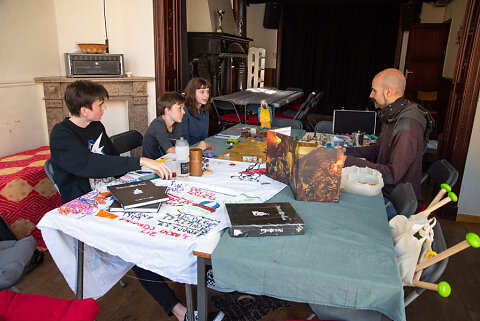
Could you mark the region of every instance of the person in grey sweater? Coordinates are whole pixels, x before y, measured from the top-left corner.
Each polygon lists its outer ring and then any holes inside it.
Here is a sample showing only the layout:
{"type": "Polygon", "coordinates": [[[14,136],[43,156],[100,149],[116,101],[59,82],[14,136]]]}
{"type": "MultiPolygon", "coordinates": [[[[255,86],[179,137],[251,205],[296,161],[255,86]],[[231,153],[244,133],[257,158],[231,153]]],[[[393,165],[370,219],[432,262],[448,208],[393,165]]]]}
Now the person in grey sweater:
{"type": "MultiPolygon", "coordinates": [[[[406,80],[403,74],[397,69],[391,68],[382,71],[375,76],[372,82],[372,89],[370,96],[375,105],[379,109],[378,113],[382,126],[381,134],[375,145],[357,148],[346,148],[346,154],[345,167],[350,166],[369,167],[377,170],[382,174],[385,185],[382,191],[385,199],[388,200],[393,189],[400,183],[410,182],[415,192],[419,207],[424,204],[421,193],[422,160],[424,149],[424,145],[433,126],[433,119],[423,107],[406,99],[404,95],[406,80]]],[[[396,215],[394,206],[389,206],[386,211],[389,219],[396,215]]]]}
{"type": "Polygon", "coordinates": [[[185,113],[184,108],[185,99],[182,95],[176,92],[166,92],[157,100],[157,114],[160,116],[153,120],[147,130],[143,138],[143,150],[142,155],[152,159],[156,159],[168,153],[175,153],[175,141],[181,137],[182,129],[181,125],[182,119],[185,113]]]}

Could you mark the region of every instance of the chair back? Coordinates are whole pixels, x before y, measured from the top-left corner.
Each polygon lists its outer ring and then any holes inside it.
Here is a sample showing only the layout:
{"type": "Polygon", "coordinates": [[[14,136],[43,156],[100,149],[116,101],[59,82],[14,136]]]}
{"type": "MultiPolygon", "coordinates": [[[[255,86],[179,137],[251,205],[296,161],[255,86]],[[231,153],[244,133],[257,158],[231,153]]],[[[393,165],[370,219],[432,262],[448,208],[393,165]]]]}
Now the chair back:
{"type": "Polygon", "coordinates": [[[333,133],[333,121],[318,121],[315,125],[314,132],[319,133],[333,133]]]}
{"type": "Polygon", "coordinates": [[[56,189],[59,194],[60,194],[60,192],[57,184],[54,178],[54,174],[52,165],[50,159],[47,159],[44,165],[44,169],[47,176],[56,189]]]}
{"type": "Polygon", "coordinates": [[[235,105],[232,102],[228,101],[213,99],[212,103],[213,105],[219,120],[223,125],[229,125],[233,124],[242,123],[242,119],[245,118],[240,116],[235,105]]]}
{"type": "Polygon", "coordinates": [[[260,125],[260,121],[258,119],[258,108],[260,108],[261,104],[257,103],[250,103],[245,106],[245,122],[248,124],[256,125],[260,125]],[[247,114],[248,112],[252,112],[251,114],[247,114]]]}
{"type": "Polygon", "coordinates": [[[296,115],[295,115],[294,119],[298,119],[301,120],[306,117],[308,113],[312,112],[316,107],[320,99],[324,96],[324,92],[322,91],[317,94],[311,99],[306,101],[300,108],[296,115]]]}
{"type": "Polygon", "coordinates": [[[288,91],[303,91],[303,89],[295,87],[289,87],[284,90],[288,91]]]}
{"type": "Polygon", "coordinates": [[[415,213],[418,204],[416,196],[411,183],[407,182],[408,183],[401,183],[396,186],[391,192],[390,199],[396,210],[398,215],[403,215],[409,217],[415,213]]]}
{"type": "Polygon", "coordinates": [[[457,182],[459,174],[457,170],[445,159],[441,159],[433,163],[431,167],[427,170],[427,174],[438,184],[446,183],[452,187],[457,182]]]}
{"type": "Polygon", "coordinates": [[[274,118],[272,122],[272,127],[290,127],[293,129],[303,129],[303,125],[301,121],[293,119],[279,118],[274,118]]]}
{"type": "Polygon", "coordinates": [[[438,185],[445,183],[453,187],[457,181],[459,175],[457,170],[445,159],[441,159],[436,161],[427,169],[426,174],[427,175],[422,178],[422,182],[424,182],[428,176],[438,185]]]}
{"type": "Polygon", "coordinates": [[[110,138],[113,144],[117,150],[120,154],[130,151],[138,147],[142,146],[143,142],[143,135],[139,132],[135,130],[130,130],[128,131],[111,136],[110,138]]]}
{"type": "MultiPolygon", "coordinates": [[[[421,275],[420,280],[425,282],[436,283],[441,276],[445,270],[448,262],[448,257],[424,269],[421,275]]],[[[438,220],[433,228],[434,234],[434,239],[432,245],[432,250],[438,253],[445,251],[447,248],[442,230],[438,220]]],[[[404,301],[405,303],[405,308],[409,304],[426,290],[422,288],[414,288],[415,290],[406,297],[404,301]]]]}

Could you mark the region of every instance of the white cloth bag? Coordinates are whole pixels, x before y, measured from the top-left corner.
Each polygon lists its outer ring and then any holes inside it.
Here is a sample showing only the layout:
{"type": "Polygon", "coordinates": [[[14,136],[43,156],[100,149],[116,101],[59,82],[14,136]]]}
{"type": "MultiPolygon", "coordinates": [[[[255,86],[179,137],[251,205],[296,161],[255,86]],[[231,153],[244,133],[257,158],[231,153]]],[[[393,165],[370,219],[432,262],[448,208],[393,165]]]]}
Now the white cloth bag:
{"type": "Polygon", "coordinates": [[[408,217],[401,215],[397,215],[389,221],[390,229],[396,252],[397,262],[402,280],[404,285],[411,286],[417,264],[426,260],[425,254],[428,250],[424,243],[428,240],[432,244],[434,235],[433,231],[433,227],[436,223],[436,218],[428,219],[424,214],[420,213],[408,217]]]}

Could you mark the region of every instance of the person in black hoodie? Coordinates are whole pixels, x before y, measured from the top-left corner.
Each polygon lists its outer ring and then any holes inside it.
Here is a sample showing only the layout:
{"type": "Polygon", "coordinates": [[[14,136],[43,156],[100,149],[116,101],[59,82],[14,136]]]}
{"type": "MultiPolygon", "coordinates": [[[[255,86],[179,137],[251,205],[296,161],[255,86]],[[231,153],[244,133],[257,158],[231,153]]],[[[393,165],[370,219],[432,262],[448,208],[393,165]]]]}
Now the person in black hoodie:
{"type": "Polygon", "coordinates": [[[101,85],[90,81],[80,80],[69,85],[66,89],[64,97],[66,104],[71,116],[66,118],[61,122],[55,125],[51,132],[50,139],[51,162],[56,182],[59,188],[63,204],[89,192],[98,185],[98,180],[122,175],[130,171],[140,169],[142,165],[153,170],[161,177],[171,178],[172,174],[171,170],[166,165],[144,157],[121,157],[108,136],[103,125],[100,121],[105,109],[104,99],[109,97],[105,88],[101,85]]]}
{"type": "MultiPolygon", "coordinates": [[[[397,69],[391,68],[382,71],[375,76],[372,82],[372,90],[369,96],[379,110],[378,115],[382,124],[382,132],[376,143],[370,146],[357,148],[346,148],[346,154],[345,167],[350,166],[369,167],[377,170],[383,175],[384,185],[383,191],[384,197],[388,200],[391,192],[397,184],[408,182],[412,184],[418,203],[418,207],[422,206],[424,202],[421,195],[422,158],[425,146],[433,126],[433,119],[423,107],[404,98],[406,80],[403,74],[397,69]]],[[[393,205],[387,208],[387,214],[389,219],[397,214],[393,205]]]]}
{"type": "MultiPolygon", "coordinates": [[[[51,132],[50,139],[51,161],[55,179],[59,188],[63,204],[91,191],[98,186],[99,182],[107,180],[111,177],[120,176],[130,171],[139,169],[144,166],[154,170],[161,178],[172,178],[172,171],[164,164],[145,157],[124,157],[120,156],[107,134],[103,125],[100,121],[106,107],[103,101],[109,97],[107,90],[100,84],[85,80],[80,80],[72,83],[66,89],[64,97],[68,110],[72,116],[55,125],[51,132]]],[[[142,284],[145,288],[163,308],[168,315],[175,315],[178,320],[184,320],[187,309],[177,298],[162,276],[134,265],[133,269],[142,284]]]]}

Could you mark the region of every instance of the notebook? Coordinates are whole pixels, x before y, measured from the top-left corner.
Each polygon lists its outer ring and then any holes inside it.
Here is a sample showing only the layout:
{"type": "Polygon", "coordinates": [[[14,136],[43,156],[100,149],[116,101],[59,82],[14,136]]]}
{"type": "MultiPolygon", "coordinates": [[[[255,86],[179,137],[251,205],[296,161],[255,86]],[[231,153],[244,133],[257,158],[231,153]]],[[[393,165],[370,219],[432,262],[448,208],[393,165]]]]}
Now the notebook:
{"type": "Polygon", "coordinates": [[[129,209],[161,202],[169,199],[165,186],[157,186],[149,180],[139,181],[116,185],[108,186],[108,189],[118,203],[125,209],[129,209]]]}
{"type": "Polygon", "coordinates": [[[304,234],[304,223],[289,202],[282,203],[254,203],[226,204],[227,211],[231,222],[230,235],[234,237],[269,236],[304,234]]]}
{"type": "Polygon", "coordinates": [[[157,213],[160,209],[162,202],[155,203],[143,206],[136,207],[128,209],[124,209],[115,199],[114,201],[110,207],[110,211],[113,212],[146,212],[157,213]]]}

